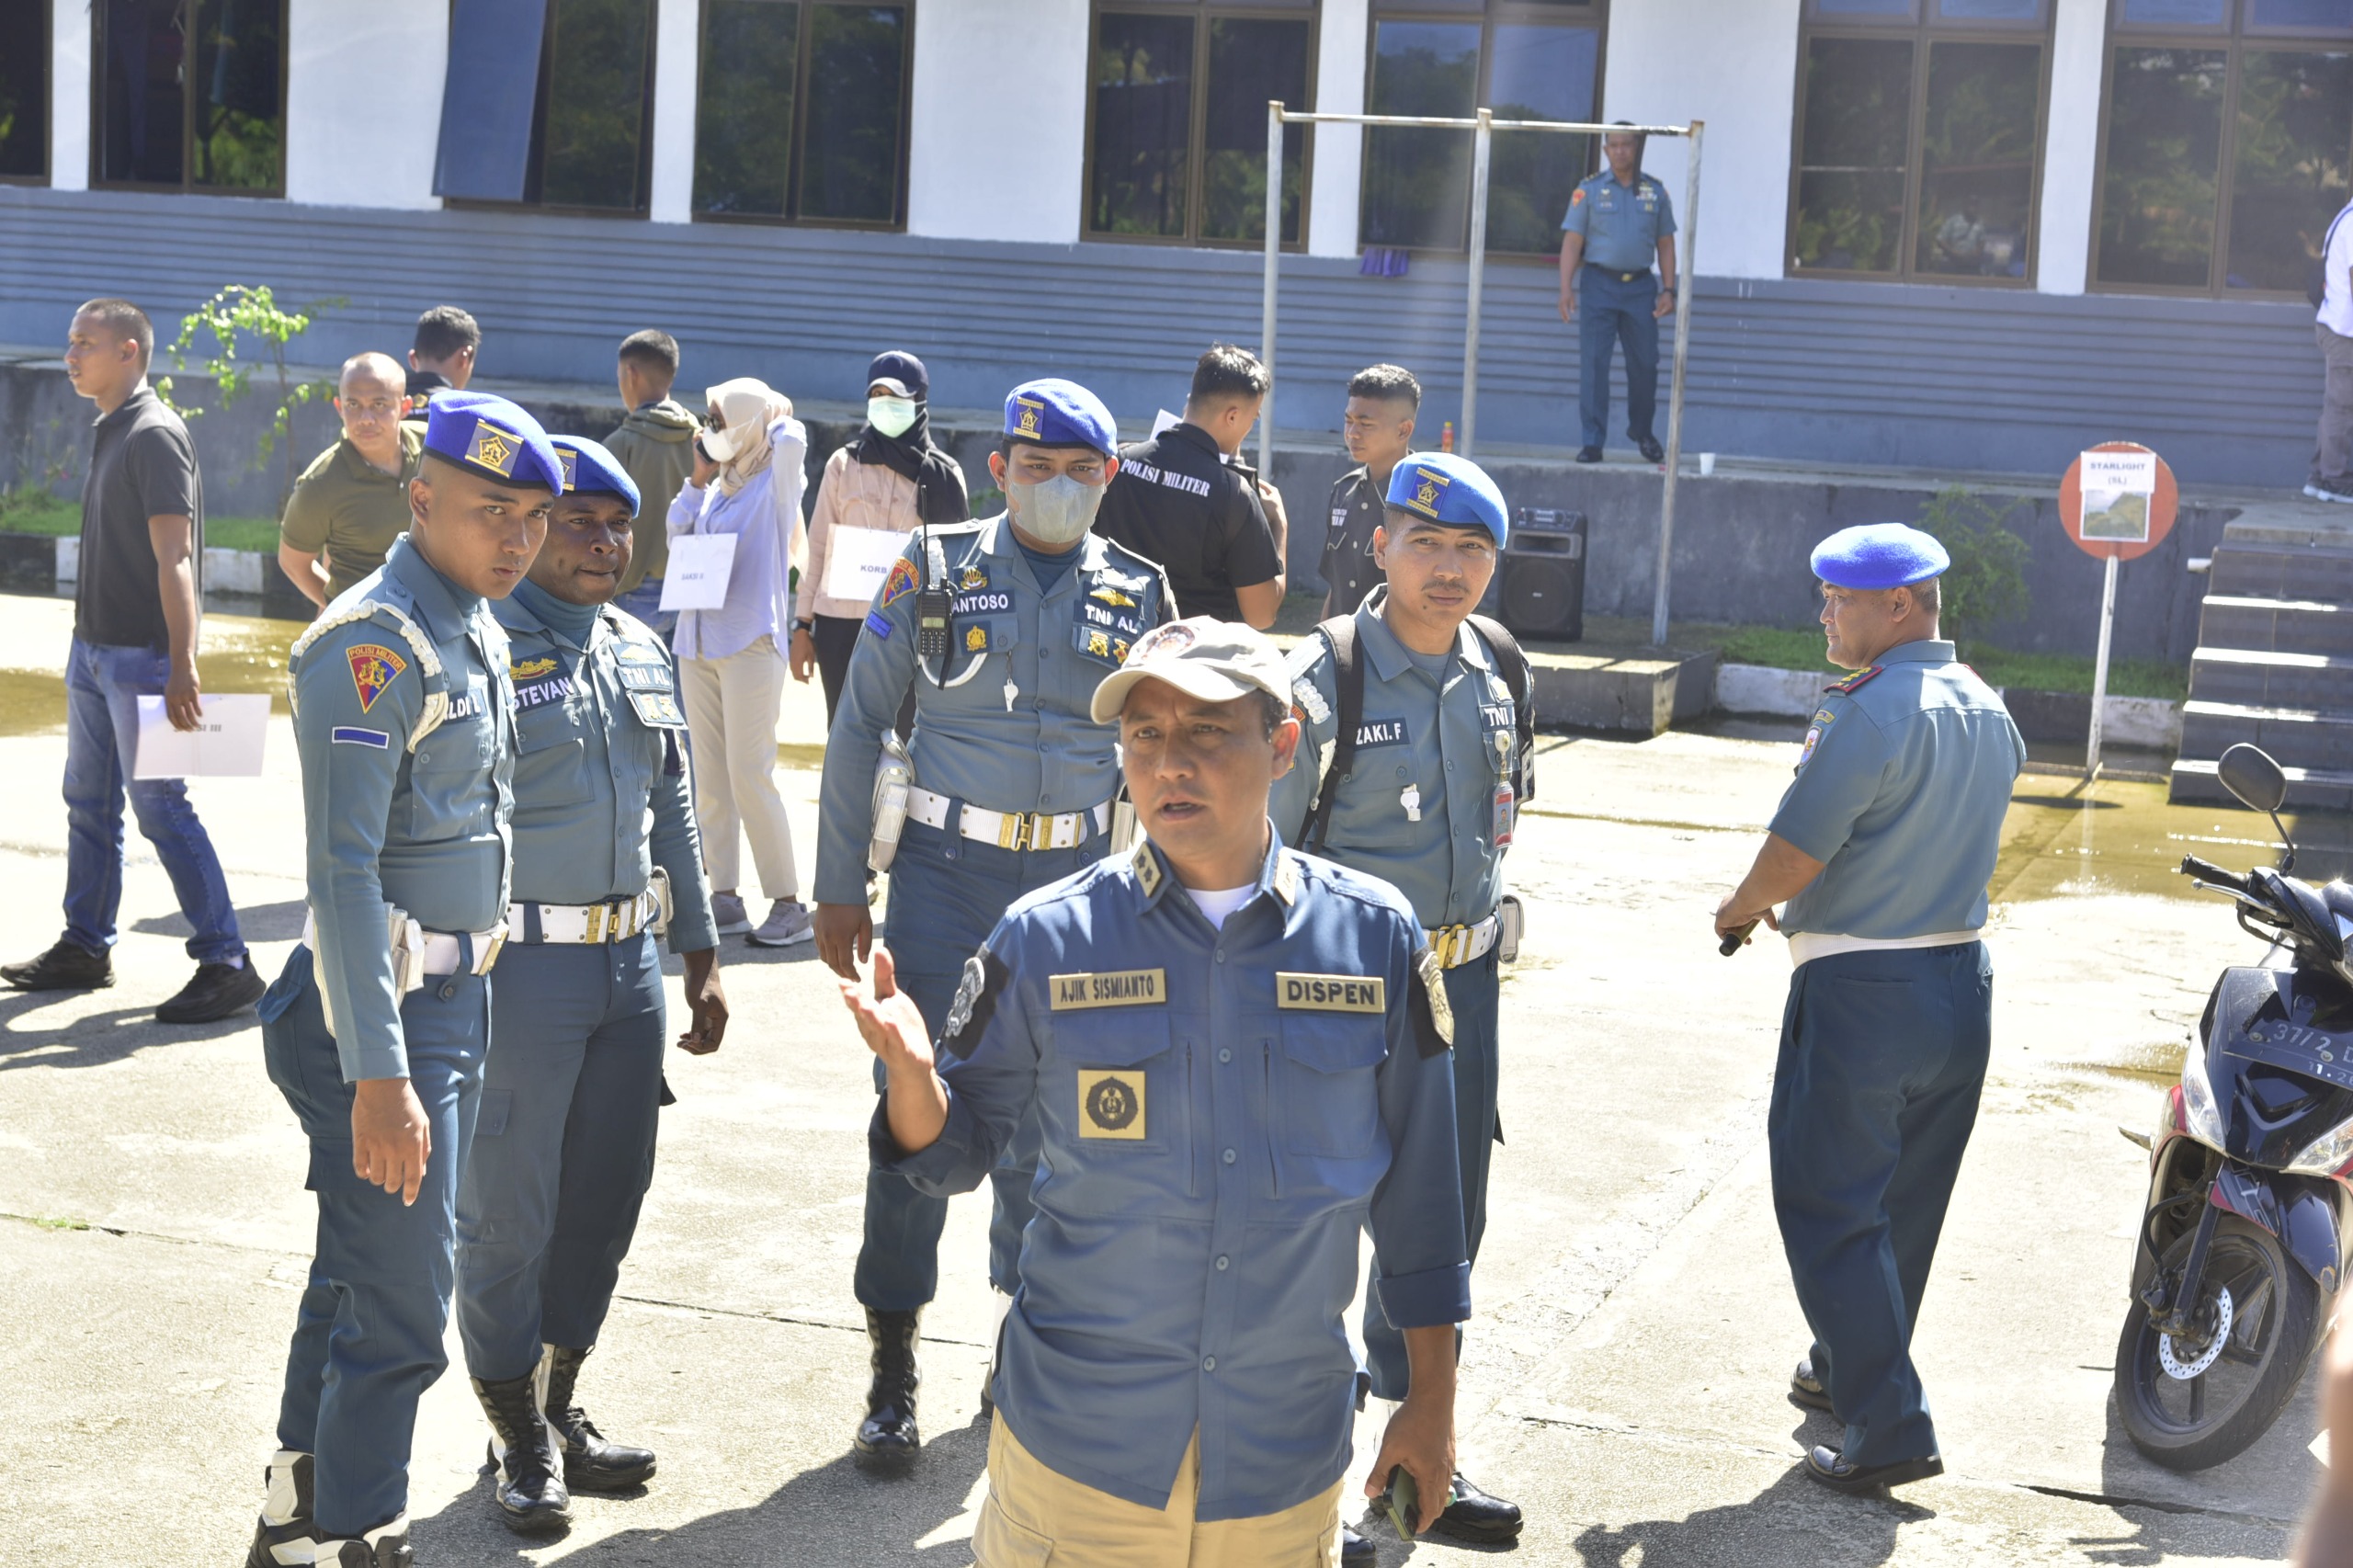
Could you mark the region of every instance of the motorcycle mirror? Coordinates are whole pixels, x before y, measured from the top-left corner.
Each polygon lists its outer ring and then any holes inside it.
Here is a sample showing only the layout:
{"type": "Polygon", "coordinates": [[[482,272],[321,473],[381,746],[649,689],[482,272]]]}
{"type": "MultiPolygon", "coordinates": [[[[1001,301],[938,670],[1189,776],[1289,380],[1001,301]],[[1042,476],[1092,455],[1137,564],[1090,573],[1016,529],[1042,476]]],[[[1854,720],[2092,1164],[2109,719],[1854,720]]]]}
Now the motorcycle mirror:
{"type": "Polygon", "coordinates": [[[2294,846],[2278,814],[2285,797],[2287,782],[2281,767],[2267,753],[2252,744],[2241,743],[2228,747],[2217,763],[2217,778],[2242,804],[2270,815],[2287,851],[2280,870],[2291,870],[2294,863],[2294,846]]]}

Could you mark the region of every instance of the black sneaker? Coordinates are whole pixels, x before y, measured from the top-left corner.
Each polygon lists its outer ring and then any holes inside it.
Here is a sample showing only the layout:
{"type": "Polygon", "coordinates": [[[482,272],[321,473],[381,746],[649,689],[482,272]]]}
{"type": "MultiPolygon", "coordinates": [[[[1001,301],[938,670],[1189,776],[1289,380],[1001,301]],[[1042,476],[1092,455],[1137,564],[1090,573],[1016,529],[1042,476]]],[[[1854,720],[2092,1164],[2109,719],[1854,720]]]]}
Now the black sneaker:
{"type": "Polygon", "coordinates": [[[1574,460],[1582,464],[1591,464],[1602,462],[1604,454],[1601,448],[1597,446],[1586,446],[1580,449],[1574,460]]]}
{"type": "Polygon", "coordinates": [[[108,952],[94,952],[68,939],[61,938],[49,949],[32,960],[0,967],[0,981],[16,989],[28,991],[53,990],[86,990],[110,987],[116,983],[108,952]]]}
{"type": "Polygon", "coordinates": [[[249,955],[244,964],[236,967],[216,962],[201,964],[181,991],[156,1008],[156,1020],[172,1024],[200,1024],[222,1019],[254,1006],[264,994],[267,987],[256,971],[249,955]]]}

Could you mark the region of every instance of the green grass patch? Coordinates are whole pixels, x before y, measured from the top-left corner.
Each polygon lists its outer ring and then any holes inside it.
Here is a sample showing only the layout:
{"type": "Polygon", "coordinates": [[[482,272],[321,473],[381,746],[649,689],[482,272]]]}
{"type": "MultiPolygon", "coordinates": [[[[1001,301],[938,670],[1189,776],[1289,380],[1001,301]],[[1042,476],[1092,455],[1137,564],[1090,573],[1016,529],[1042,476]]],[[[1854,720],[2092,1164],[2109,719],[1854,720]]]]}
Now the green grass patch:
{"type": "Polygon", "coordinates": [[[35,1216],[31,1221],[37,1227],[54,1231],[85,1232],[91,1228],[87,1221],[74,1218],[46,1217],[35,1216]]]}
{"type": "MultiPolygon", "coordinates": [[[[1670,642],[1678,647],[1717,647],[1725,662],[1783,669],[1828,672],[1832,669],[1823,655],[1824,639],[1819,629],[1677,623],[1671,629],[1670,642]]],[[[1959,653],[1988,683],[1998,687],[2089,694],[2093,686],[2094,662],[2089,656],[2018,653],[1964,641],[1959,653]]],[[[2112,660],[2108,688],[2110,695],[2183,700],[2187,696],[2188,671],[2164,660],[2112,660]]]]}
{"type": "MultiPolygon", "coordinates": [[[[0,494],[0,531],[68,538],[79,534],[82,517],[78,503],[64,501],[44,491],[14,491],[0,494]]],[[[260,517],[210,517],[205,522],[205,543],[210,548],[256,551],[274,556],[278,547],[278,526],[276,518],[260,517]]]]}

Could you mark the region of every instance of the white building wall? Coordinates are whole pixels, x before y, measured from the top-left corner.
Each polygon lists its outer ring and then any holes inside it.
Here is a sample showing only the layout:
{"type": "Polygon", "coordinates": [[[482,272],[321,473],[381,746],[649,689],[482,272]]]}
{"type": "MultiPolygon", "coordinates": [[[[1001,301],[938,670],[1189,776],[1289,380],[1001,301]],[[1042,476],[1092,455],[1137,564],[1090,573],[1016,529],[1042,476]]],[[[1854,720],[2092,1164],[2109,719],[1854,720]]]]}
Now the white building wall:
{"type": "Polygon", "coordinates": [[[90,155],[91,59],[93,27],[90,0],[52,0],[51,103],[51,187],[62,190],[87,189],[90,155]]]}
{"type": "MultiPolygon", "coordinates": [[[[1783,276],[1801,0],[1654,0],[1611,6],[1600,118],[1662,125],[1705,120],[1698,273],[1708,277],[1777,278],[1783,276]]],[[[1644,168],[1667,185],[1679,209],[1685,190],[1686,143],[1677,138],[1650,142],[1644,168]]]]}
{"type": "Polygon", "coordinates": [[[653,222],[681,223],[690,222],[694,162],[695,111],[699,67],[699,0],[658,0],[651,132],[652,145],[649,215],[653,222]]]}
{"type": "Polygon", "coordinates": [[[1083,210],[1089,38],[1088,0],[932,0],[916,6],[908,226],[912,233],[949,238],[1068,244],[1078,240],[1083,210]]]}
{"type": "MultiPolygon", "coordinates": [[[[1308,199],[1308,250],[1314,256],[1346,257],[1358,254],[1359,210],[1364,130],[1354,125],[1313,126],[1308,199]]],[[[1323,0],[1317,48],[1314,108],[1324,112],[1361,113],[1365,108],[1370,41],[1370,0],[1323,0]]]]}
{"type": "Polygon", "coordinates": [[[2107,6],[2104,0],[2057,0],[2042,174],[2036,274],[2039,292],[2074,296],[2085,292],[2093,219],[2093,193],[2097,149],[2107,6]]]}
{"type": "Polygon", "coordinates": [[[432,188],[448,45],[446,13],[438,4],[385,5],[380,0],[290,0],[286,126],[286,198],[290,202],[380,209],[425,209],[439,205],[432,188]]]}

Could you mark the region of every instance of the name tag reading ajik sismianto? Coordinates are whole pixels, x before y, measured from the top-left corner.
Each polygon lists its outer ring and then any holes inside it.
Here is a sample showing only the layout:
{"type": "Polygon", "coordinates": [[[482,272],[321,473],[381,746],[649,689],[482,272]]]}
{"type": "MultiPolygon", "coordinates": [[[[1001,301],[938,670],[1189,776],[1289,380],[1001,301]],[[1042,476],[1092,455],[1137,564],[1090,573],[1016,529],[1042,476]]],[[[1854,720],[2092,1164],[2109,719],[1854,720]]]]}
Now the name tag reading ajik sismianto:
{"type": "Polygon", "coordinates": [[[1165,968],[1132,971],[1056,974],[1050,977],[1051,1009],[1055,1010],[1095,1008],[1165,1003],[1167,998],[1165,968]]]}
{"type": "Polygon", "coordinates": [[[1384,978],[1278,971],[1276,978],[1278,1005],[1279,1008],[1374,1014],[1386,1012],[1384,978]]]}

